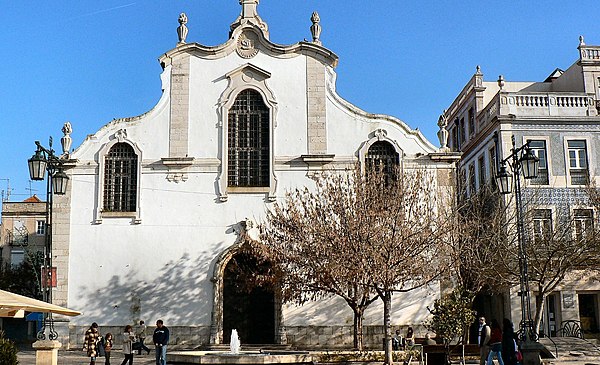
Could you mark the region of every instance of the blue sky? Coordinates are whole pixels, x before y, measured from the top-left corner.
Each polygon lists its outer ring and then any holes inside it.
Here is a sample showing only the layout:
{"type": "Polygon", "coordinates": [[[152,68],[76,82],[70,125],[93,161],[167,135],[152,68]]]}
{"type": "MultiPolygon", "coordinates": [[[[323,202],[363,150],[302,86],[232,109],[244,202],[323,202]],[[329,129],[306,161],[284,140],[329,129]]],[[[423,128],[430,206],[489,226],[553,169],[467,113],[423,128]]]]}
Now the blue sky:
{"type": "MultiPolygon", "coordinates": [[[[339,55],[337,90],[342,97],[368,112],[389,114],[404,120],[411,128],[418,128],[436,145],[437,119],[480,65],[486,80],[495,80],[502,73],[508,81],[542,81],[557,67],[565,69],[578,59],[578,36],[584,35],[587,44],[600,45],[600,26],[597,0],[563,1],[502,1],[292,0],[260,0],[259,13],[270,27],[271,41],[281,44],[291,44],[311,37],[309,29],[311,12],[317,9],[321,18],[323,45],[339,55]]],[[[10,179],[13,201],[28,197],[29,179],[26,163],[35,150],[34,140],[39,140],[47,147],[49,135],[54,137],[56,150],[60,150],[61,127],[67,119],[73,126],[73,147],[77,147],[88,134],[92,134],[112,119],[138,115],[152,108],[160,96],[160,66],[156,58],[175,46],[178,13],[186,12],[189,19],[187,41],[208,45],[217,45],[227,41],[229,26],[240,12],[239,0],[109,0],[13,1],[3,0],[0,16],[0,53],[2,57],[0,99],[0,179],[10,179]]],[[[35,182],[30,185],[39,196],[45,197],[45,183],[35,182]]],[[[6,194],[7,180],[0,180],[0,189],[6,194]]]]}

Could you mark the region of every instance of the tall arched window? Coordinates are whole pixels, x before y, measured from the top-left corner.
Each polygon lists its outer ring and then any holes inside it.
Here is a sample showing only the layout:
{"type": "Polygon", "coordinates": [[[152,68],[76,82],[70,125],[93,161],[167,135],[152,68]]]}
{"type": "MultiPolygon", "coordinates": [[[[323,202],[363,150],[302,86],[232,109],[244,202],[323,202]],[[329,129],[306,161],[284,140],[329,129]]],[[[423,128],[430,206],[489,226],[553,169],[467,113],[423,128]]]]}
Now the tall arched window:
{"type": "Polygon", "coordinates": [[[368,169],[377,168],[381,168],[386,175],[391,176],[394,174],[394,170],[399,164],[399,155],[392,144],[386,141],[375,141],[369,148],[365,157],[366,166],[368,169]]]}
{"type": "Polygon", "coordinates": [[[236,99],[228,114],[228,187],[268,187],[270,182],[269,175],[269,110],[258,91],[248,89],[241,92],[236,99]]]}
{"type": "Polygon", "coordinates": [[[112,146],[105,157],[104,173],[103,210],[106,212],[135,212],[137,199],[137,179],[138,157],[132,146],[127,143],[121,142],[112,146]]]}

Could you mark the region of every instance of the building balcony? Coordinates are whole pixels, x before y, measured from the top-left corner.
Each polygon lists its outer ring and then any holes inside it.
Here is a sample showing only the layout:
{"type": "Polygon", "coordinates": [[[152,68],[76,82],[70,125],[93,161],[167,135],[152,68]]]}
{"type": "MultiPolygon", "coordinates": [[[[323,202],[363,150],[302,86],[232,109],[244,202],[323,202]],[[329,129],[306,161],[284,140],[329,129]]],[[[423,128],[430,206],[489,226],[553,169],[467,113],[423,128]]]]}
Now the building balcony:
{"type": "Polygon", "coordinates": [[[587,169],[571,169],[570,172],[571,185],[587,185],[589,181],[589,174],[587,169]]]}
{"type": "Polygon", "coordinates": [[[506,92],[500,91],[477,117],[480,128],[498,116],[504,116],[513,115],[517,117],[582,117],[597,116],[598,114],[593,94],[579,93],[574,92],[570,93],[566,92],[562,93],[534,92],[527,93],[519,92],[506,92]]]}

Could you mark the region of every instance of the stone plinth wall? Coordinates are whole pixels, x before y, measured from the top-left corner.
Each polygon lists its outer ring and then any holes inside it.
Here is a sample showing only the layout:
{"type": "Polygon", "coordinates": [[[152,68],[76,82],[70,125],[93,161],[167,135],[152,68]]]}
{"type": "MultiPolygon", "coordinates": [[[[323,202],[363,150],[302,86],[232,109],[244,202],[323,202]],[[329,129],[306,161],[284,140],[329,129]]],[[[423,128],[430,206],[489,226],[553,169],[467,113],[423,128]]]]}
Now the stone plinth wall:
{"type": "MultiPolygon", "coordinates": [[[[169,345],[187,349],[209,344],[210,330],[210,326],[168,326],[170,333],[170,338],[169,345]]],[[[69,349],[83,349],[83,345],[85,332],[90,326],[71,326],[69,329],[69,349]]],[[[100,333],[103,337],[107,332],[113,334],[114,348],[121,349],[123,344],[123,338],[122,336],[125,326],[99,326],[100,333]]],[[[152,348],[152,336],[155,326],[148,326],[147,331],[147,336],[144,342],[148,347],[152,348]]]]}
{"type": "MultiPolygon", "coordinates": [[[[329,349],[333,348],[348,349],[353,348],[353,326],[290,326],[286,327],[287,345],[296,349],[329,349]]],[[[168,326],[171,336],[169,346],[185,349],[190,349],[208,345],[210,336],[210,326],[168,326]]],[[[383,326],[364,326],[363,331],[363,340],[366,349],[375,349],[379,350],[383,348],[384,330],[383,326]]],[[[69,331],[69,349],[83,349],[84,334],[88,327],[78,326],[70,326],[69,331]]],[[[115,349],[122,349],[122,334],[125,326],[99,326],[100,334],[104,335],[109,332],[113,334],[115,349]]],[[[147,330],[147,336],[145,343],[152,348],[152,334],[154,330],[154,326],[149,326],[147,330]]],[[[414,326],[416,337],[423,337],[426,332],[422,326],[414,326]]],[[[404,336],[407,331],[405,326],[399,328],[404,336]]],[[[394,332],[399,327],[393,327],[394,332]]],[[[244,343],[242,338],[242,348],[244,343]]]]}

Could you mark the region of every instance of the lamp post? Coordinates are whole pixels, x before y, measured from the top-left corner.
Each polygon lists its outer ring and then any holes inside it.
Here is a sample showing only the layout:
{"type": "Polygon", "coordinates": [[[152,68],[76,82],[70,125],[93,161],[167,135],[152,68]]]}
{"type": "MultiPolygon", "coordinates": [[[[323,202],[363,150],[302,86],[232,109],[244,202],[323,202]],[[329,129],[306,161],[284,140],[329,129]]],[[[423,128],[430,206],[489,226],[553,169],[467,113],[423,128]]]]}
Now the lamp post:
{"type": "MultiPolygon", "coordinates": [[[[63,161],[57,156],[52,148],[52,138],[49,139],[49,149],[42,146],[39,141],[35,141],[37,148],[35,153],[28,161],[29,172],[31,180],[39,181],[44,180],[46,171],[48,175],[46,190],[46,211],[44,256],[42,268],[41,284],[43,300],[48,303],[52,303],[52,287],[56,280],[52,264],[52,220],[53,198],[53,194],[63,195],[66,193],[67,185],[69,178],[63,170],[63,161]]],[[[54,328],[52,313],[46,313],[43,322],[42,328],[37,335],[38,340],[46,340],[46,330],[48,330],[48,340],[56,340],[58,335],[54,328]]]]}
{"type": "MultiPolygon", "coordinates": [[[[539,160],[529,148],[529,141],[519,148],[516,147],[514,134],[513,136],[511,154],[500,161],[496,181],[501,194],[508,194],[513,191],[512,186],[514,180],[514,188],[516,211],[517,234],[520,276],[520,289],[521,321],[519,327],[519,337],[521,341],[521,348],[524,358],[524,365],[540,364],[538,336],[533,323],[531,310],[528,267],[527,240],[525,232],[520,173],[526,179],[533,179],[538,175],[539,160]],[[509,174],[507,166],[511,169],[509,174]]],[[[494,136],[497,143],[497,135],[494,136]]]]}

